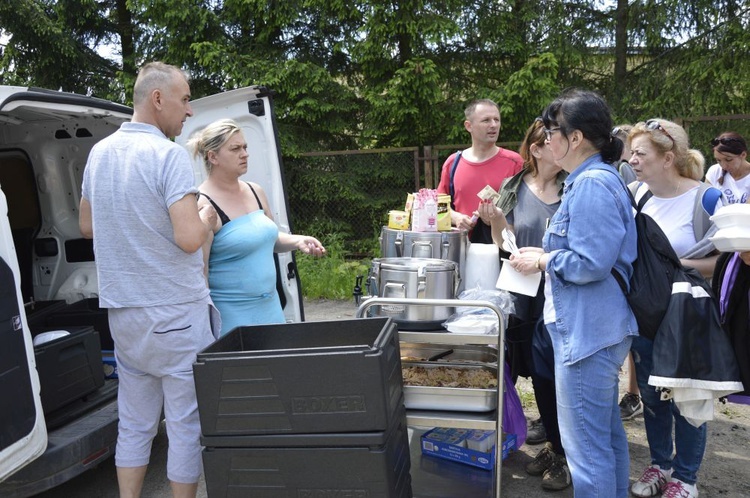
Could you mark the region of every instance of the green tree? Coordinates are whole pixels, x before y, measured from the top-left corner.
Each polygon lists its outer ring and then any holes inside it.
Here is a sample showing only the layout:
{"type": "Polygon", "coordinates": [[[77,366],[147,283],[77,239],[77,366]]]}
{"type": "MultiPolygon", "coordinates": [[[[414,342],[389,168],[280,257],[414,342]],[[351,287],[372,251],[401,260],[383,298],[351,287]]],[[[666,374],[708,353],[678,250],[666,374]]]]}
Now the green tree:
{"type": "Polygon", "coordinates": [[[83,0],[60,0],[56,1],[26,0],[0,2],[0,24],[10,37],[0,59],[0,83],[17,85],[31,85],[73,92],[111,97],[119,96],[116,85],[111,84],[119,71],[118,63],[99,54],[96,49],[100,46],[112,42],[117,27],[111,22],[110,14],[113,4],[107,1],[83,0]]]}
{"type": "Polygon", "coordinates": [[[288,0],[20,0],[0,3],[0,25],[10,37],[0,59],[0,83],[34,85],[128,101],[138,65],[158,58],[191,71],[194,97],[253,83],[275,89],[278,120],[286,153],[314,150],[464,142],[461,112],[470,99],[485,97],[496,99],[503,109],[504,140],[519,140],[532,119],[557,91],[569,86],[582,86],[605,94],[619,120],[635,121],[645,116],[683,117],[744,112],[748,96],[749,4],[744,0],[704,0],[618,1],[607,6],[598,1],[520,0],[500,2],[493,0],[288,0]],[[115,47],[113,55],[102,55],[102,47],[115,47]]]}

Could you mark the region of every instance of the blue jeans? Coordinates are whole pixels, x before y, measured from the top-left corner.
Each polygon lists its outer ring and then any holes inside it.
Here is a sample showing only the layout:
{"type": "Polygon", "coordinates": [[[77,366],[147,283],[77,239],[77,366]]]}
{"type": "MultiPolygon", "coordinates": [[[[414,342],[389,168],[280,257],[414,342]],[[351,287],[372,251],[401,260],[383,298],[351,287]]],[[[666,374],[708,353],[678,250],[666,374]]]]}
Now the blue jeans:
{"type": "Polygon", "coordinates": [[[697,428],[688,422],[681,414],[672,400],[663,401],[653,386],[648,385],[648,379],[653,367],[653,341],[639,337],[635,337],[632,344],[632,349],[636,375],[644,407],[644,418],[646,433],[650,451],[652,465],[658,465],[663,469],[673,469],[673,477],[689,484],[696,484],[697,475],[705,450],[707,435],[707,423],[697,428]],[[676,453],[673,459],[672,454],[676,448],[676,453]],[[672,435],[674,428],[674,442],[672,435]]]}
{"type": "Polygon", "coordinates": [[[571,475],[576,497],[595,498],[627,498],[629,486],[629,460],[627,436],[621,421],[618,403],[619,370],[631,346],[632,337],[626,337],[622,342],[600,350],[569,366],[565,366],[558,356],[562,340],[554,322],[547,325],[555,350],[555,367],[558,416],[561,437],[571,475]]]}

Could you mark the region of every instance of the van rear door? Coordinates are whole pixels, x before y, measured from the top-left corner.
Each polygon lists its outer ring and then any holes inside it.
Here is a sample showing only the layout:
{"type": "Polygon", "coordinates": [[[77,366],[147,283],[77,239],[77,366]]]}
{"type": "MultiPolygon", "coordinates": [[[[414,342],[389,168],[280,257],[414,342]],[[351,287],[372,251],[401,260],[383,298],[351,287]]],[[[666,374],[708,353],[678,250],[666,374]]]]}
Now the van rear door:
{"type": "Polygon", "coordinates": [[[33,345],[26,319],[20,286],[20,274],[9,221],[6,197],[0,188],[0,397],[4,407],[0,410],[0,482],[42,454],[47,447],[47,435],[40,397],[40,386],[35,364],[33,345]]]}
{"type": "MultiPolygon", "coordinates": [[[[255,86],[242,88],[195,100],[191,102],[194,115],[185,122],[181,135],[175,141],[185,146],[189,139],[209,124],[220,119],[232,119],[240,125],[248,145],[248,170],[241,180],[258,183],[266,192],[275,221],[281,231],[292,232],[288,215],[288,207],[278,134],[273,105],[272,92],[262,87],[255,86]]],[[[302,295],[293,252],[278,254],[279,290],[287,322],[297,322],[303,320],[302,295]]],[[[201,183],[207,175],[201,158],[193,158],[193,165],[196,177],[196,185],[201,183]]]]}

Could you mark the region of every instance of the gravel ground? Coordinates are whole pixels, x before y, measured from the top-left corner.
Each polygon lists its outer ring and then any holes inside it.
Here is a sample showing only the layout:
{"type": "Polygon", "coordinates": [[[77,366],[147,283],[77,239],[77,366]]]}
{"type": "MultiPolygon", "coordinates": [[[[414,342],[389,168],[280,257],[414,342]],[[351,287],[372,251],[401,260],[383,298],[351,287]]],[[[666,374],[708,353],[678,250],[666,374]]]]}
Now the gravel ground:
{"type": "MultiPolygon", "coordinates": [[[[717,402],[715,420],[709,423],[709,435],[705,458],[700,472],[698,485],[701,497],[737,498],[750,496],[750,481],[745,480],[750,466],[750,406],[735,404],[721,404],[717,402]]],[[[523,469],[542,447],[525,445],[519,450],[514,452],[502,463],[502,496],[506,498],[574,497],[572,488],[556,493],[544,492],[540,487],[541,478],[528,476],[523,469]]],[[[118,495],[113,458],[75,479],[50,491],[36,496],[44,498],[64,498],[77,497],[116,498],[118,495]]],[[[152,460],[142,494],[144,498],[158,498],[171,496],[165,476],[166,437],[163,425],[154,443],[152,460]]],[[[357,307],[353,301],[305,300],[306,321],[333,320],[345,320],[355,318],[357,307]]],[[[637,479],[648,460],[648,451],[643,424],[643,418],[639,416],[625,424],[630,444],[631,480],[637,479]]],[[[525,409],[527,418],[534,419],[538,416],[533,400],[530,383],[524,379],[520,379],[517,387],[522,398],[526,403],[525,409]]],[[[205,482],[200,482],[198,498],[207,498],[205,482]]],[[[628,376],[624,371],[621,377],[621,391],[623,391],[628,376]]],[[[418,489],[414,489],[415,498],[420,496],[418,489]]],[[[464,465],[456,463],[456,469],[461,469],[464,465]]]]}
{"type": "MultiPolygon", "coordinates": [[[[699,475],[698,486],[701,497],[712,497],[731,498],[750,497],[750,481],[745,480],[750,464],[750,406],[731,403],[724,404],[717,402],[715,409],[715,420],[709,423],[709,434],[705,456],[699,475]]],[[[505,460],[502,466],[502,496],[510,498],[574,497],[572,488],[559,492],[545,492],[540,487],[541,478],[528,476],[523,468],[543,446],[524,445],[505,460]]],[[[642,415],[631,420],[623,423],[628,434],[631,465],[630,471],[631,481],[637,480],[650,461],[642,415]]],[[[354,318],[357,307],[353,301],[314,300],[305,303],[307,321],[354,318]]],[[[524,403],[527,419],[537,419],[538,412],[533,401],[533,393],[530,381],[520,377],[517,387],[524,403]]],[[[621,394],[625,392],[628,377],[627,370],[622,370],[620,386],[621,394]]],[[[414,489],[415,497],[420,490],[414,489]]]]}

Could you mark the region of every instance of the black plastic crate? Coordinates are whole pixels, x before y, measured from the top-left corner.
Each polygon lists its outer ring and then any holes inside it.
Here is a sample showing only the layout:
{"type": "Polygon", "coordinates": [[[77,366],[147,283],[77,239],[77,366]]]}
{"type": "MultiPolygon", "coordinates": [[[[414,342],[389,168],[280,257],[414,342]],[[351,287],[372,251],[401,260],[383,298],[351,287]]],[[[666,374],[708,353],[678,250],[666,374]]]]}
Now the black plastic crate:
{"type": "Polygon", "coordinates": [[[194,372],[202,432],[204,436],[236,435],[333,433],[386,431],[402,406],[402,386],[398,334],[395,322],[388,318],[365,318],[361,319],[242,327],[234,329],[198,354],[194,372]]]}
{"type": "MultiPolygon", "coordinates": [[[[44,413],[50,413],[99,389],[104,383],[104,374],[98,333],[91,327],[64,327],[71,334],[69,335],[34,347],[36,368],[39,375],[41,390],[41,400],[44,413]]],[[[38,327],[31,332],[35,335],[51,329],[43,327],[38,327]]]]}
{"type": "Polygon", "coordinates": [[[100,343],[101,343],[100,350],[114,350],[114,343],[112,339],[108,319],[108,310],[105,308],[100,308],[98,302],[98,298],[87,298],[65,306],[65,307],[47,314],[45,318],[45,325],[63,328],[67,326],[91,326],[99,333],[100,343]]]}
{"type": "Polygon", "coordinates": [[[207,492],[210,497],[240,498],[319,497],[327,496],[382,498],[408,498],[412,496],[410,472],[411,468],[408,439],[404,411],[400,420],[388,431],[368,433],[255,436],[211,438],[203,437],[203,460],[207,492]],[[215,447],[214,443],[235,443],[231,446],[215,447]]]}
{"type": "Polygon", "coordinates": [[[51,300],[47,301],[37,301],[25,307],[26,316],[29,326],[32,331],[37,327],[46,325],[49,315],[64,309],[68,304],[63,300],[51,300]]]}

